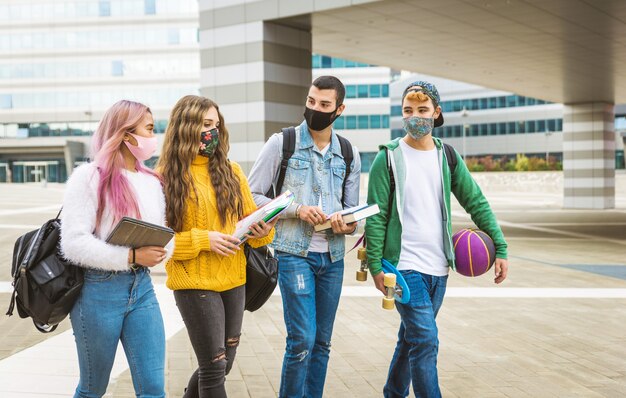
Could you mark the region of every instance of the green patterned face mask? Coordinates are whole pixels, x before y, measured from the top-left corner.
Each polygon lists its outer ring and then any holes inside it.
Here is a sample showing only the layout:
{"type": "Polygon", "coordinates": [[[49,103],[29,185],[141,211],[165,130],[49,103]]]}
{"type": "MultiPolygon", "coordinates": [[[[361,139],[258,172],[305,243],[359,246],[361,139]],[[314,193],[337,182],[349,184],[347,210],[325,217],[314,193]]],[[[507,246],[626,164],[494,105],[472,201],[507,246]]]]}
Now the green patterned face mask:
{"type": "Polygon", "coordinates": [[[205,132],[201,132],[201,140],[199,149],[199,153],[201,156],[210,157],[215,151],[219,143],[219,129],[215,128],[205,132]]]}
{"type": "Polygon", "coordinates": [[[403,118],[404,130],[413,138],[418,140],[432,132],[434,124],[434,117],[426,118],[414,116],[403,118]]]}

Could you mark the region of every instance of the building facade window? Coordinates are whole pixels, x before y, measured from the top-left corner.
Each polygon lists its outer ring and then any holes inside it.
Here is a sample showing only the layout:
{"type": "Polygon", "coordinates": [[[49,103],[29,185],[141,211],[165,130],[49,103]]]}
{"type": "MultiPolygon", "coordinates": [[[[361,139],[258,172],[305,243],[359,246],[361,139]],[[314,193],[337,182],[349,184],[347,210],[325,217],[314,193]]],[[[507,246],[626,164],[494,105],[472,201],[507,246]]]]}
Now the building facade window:
{"type": "Polygon", "coordinates": [[[372,84],[368,85],[346,85],[346,98],[383,98],[388,97],[389,93],[389,88],[388,84],[372,84]]]}
{"type": "Polygon", "coordinates": [[[313,54],[312,59],[312,68],[318,69],[323,68],[327,69],[330,68],[346,68],[365,67],[369,67],[374,66],[369,64],[352,61],[340,58],[336,58],[317,54],[313,54]]]}
{"type": "Polygon", "coordinates": [[[144,0],[144,9],[145,15],[155,15],[156,13],[156,0],[144,0]]]}
{"type": "Polygon", "coordinates": [[[99,3],[99,16],[103,17],[107,16],[111,16],[111,2],[106,0],[100,0],[99,3]]]}
{"type": "Polygon", "coordinates": [[[114,60],[116,61],[112,61],[112,63],[111,72],[112,76],[123,76],[123,72],[124,68],[123,66],[123,62],[119,60],[114,60]]]}
{"type": "Polygon", "coordinates": [[[342,115],[334,121],[334,128],[341,130],[368,129],[389,129],[389,115],[352,115],[344,116],[342,115]]]}
{"type": "MultiPolygon", "coordinates": [[[[503,122],[495,123],[473,124],[468,126],[466,133],[467,137],[514,134],[557,132],[562,131],[562,119],[549,119],[547,120],[536,120],[513,122],[503,122]]],[[[462,137],[463,126],[459,125],[452,125],[434,129],[435,135],[441,138],[449,138],[462,137]]]]}
{"type": "Polygon", "coordinates": [[[474,99],[468,99],[447,101],[443,101],[440,105],[444,112],[458,112],[465,108],[467,110],[477,110],[494,109],[516,107],[550,104],[550,102],[528,97],[513,95],[503,96],[474,99]]]}
{"type": "Polygon", "coordinates": [[[10,109],[13,107],[12,96],[11,94],[0,94],[0,109],[10,109]]]}

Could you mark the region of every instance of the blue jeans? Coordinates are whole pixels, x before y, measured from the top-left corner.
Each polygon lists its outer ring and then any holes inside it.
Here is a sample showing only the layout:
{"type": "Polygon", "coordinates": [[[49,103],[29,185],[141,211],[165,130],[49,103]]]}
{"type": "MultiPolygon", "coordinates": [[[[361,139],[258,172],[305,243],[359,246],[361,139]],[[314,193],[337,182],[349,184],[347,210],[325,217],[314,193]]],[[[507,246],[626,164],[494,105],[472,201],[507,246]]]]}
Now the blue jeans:
{"type": "Polygon", "coordinates": [[[143,267],[136,271],[117,272],[86,270],[83,289],[70,314],[79,360],[80,380],[73,397],[101,397],[105,394],[119,341],[121,341],[129,364],[134,387],[137,397],[165,397],[164,384],[165,345],[164,324],[148,270],[143,267]]]}
{"type": "Polygon", "coordinates": [[[279,270],[278,280],[281,292],[284,311],[284,317],[287,333],[286,351],[284,357],[282,370],[279,396],[287,398],[312,397],[322,397],[331,345],[332,330],[341,293],[344,268],[344,259],[331,262],[329,253],[319,253],[309,252],[308,257],[301,257],[277,251],[279,270]]]}
{"type": "Polygon", "coordinates": [[[415,396],[419,398],[436,398],[441,396],[438,380],[437,366],[438,344],[438,331],[435,319],[442,304],[446,288],[448,276],[433,276],[414,271],[400,271],[408,285],[411,295],[410,301],[406,304],[395,303],[401,318],[401,323],[398,335],[398,342],[390,366],[386,384],[383,390],[384,398],[407,397],[409,394],[409,388],[412,381],[415,396]]]}

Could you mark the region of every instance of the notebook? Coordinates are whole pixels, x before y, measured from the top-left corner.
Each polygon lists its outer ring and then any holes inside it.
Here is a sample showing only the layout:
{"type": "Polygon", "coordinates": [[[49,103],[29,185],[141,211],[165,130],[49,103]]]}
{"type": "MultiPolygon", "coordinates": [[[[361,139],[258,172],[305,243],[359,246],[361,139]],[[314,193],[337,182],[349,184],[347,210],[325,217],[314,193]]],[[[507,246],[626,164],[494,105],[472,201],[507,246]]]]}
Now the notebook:
{"type": "Polygon", "coordinates": [[[138,248],[146,246],[156,246],[165,247],[174,236],[174,231],[169,228],[129,217],[123,217],[106,239],[106,242],[111,244],[116,245],[134,248],[138,248]]]}
{"type": "MultiPolygon", "coordinates": [[[[346,209],[341,212],[344,222],[348,224],[359,221],[366,218],[379,213],[380,212],[379,208],[377,204],[369,205],[365,204],[363,205],[354,207],[346,209]]],[[[330,218],[325,223],[317,225],[314,228],[316,232],[332,228],[330,218]]]]}

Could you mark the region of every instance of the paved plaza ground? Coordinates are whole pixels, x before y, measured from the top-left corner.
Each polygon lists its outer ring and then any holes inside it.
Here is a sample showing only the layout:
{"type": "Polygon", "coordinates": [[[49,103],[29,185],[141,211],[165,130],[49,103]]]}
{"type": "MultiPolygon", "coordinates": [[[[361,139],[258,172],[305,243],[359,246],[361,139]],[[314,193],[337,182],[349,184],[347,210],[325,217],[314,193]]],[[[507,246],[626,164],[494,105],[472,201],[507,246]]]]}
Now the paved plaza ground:
{"type": "MultiPolygon", "coordinates": [[[[618,174],[616,180],[616,210],[562,210],[562,174],[551,172],[536,173],[479,173],[475,175],[500,220],[510,248],[510,277],[500,286],[494,285],[492,274],[470,279],[451,273],[446,297],[438,319],[440,334],[439,374],[444,397],[626,397],[626,174],[618,174]]],[[[399,322],[398,312],[382,310],[380,295],[369,282],[356,282],[354,277],[358,264],[354,251],[346,257],[344,288],[336,321],[325,393],[327,397],[380,397],[394,346],[399,322]]],[[[37,332],[30,321],[16,317],[0,317],[0,397],[70,397],[78,379],[77,359],[69,321],[64,321],[56,332],[46,335],[37,332]]],[[[285,338],[281,299],[276,294],[261,310],[245,315],[241,344],[233,370],[227,379],[229,397],[276,397],[278,388],[285,338]]],[[[15,238],[55,215],[63,196],[63,185],[0,184],[0,304],[8,305],[10,294],[10,260],[15,238]]],[[[180,397],[189,376],[195,368],[194,356],[171,293],[164,286],[165,272],[158,268],[153,275],[166,324],[167,344],[166,382],[168,397],[180,397]]],[[[107,397],[134,397],[127,363],[119,350],[107,397]]],[[[454,230],[471,225],[469,218],[456,203],[453,209],[454,230]]]]}

